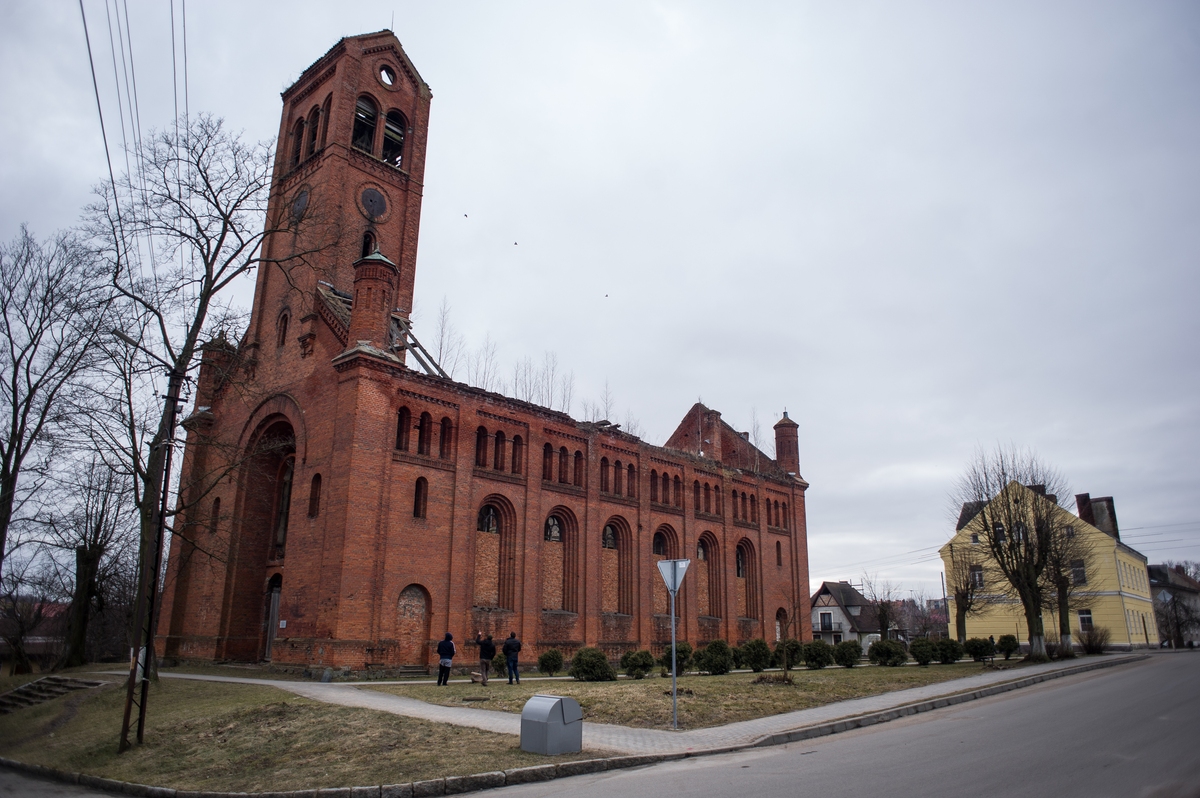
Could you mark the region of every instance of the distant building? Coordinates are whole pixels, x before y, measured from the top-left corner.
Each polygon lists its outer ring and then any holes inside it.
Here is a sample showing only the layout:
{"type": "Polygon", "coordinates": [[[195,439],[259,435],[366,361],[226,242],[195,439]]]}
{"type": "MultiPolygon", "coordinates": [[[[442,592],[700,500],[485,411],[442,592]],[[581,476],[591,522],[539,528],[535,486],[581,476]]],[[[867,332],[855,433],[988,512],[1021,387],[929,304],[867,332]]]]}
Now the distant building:
{"type": "MultiPolygon", "coordinates": [[[[848,581],[824,582],[811,599],[812,635],[814,640],[821,639],[832,645],[848,640],[856,640],[865,648],[872,642],[880,638],[880,627],[877,613],[869,600],[865,597],[848,581]]],[[[904,637],[904,631],[894,622],[889,624],[889,635],[893,638],[904,637]]]]}
{"type": "Polygon", "coordinates": [[[1148,570],[1151,591],[1158,623],[1160,641],[1177,648],[1200,643],[1200,583],[1186,574],[1183,566],[1149,565],[1148,570]]]}

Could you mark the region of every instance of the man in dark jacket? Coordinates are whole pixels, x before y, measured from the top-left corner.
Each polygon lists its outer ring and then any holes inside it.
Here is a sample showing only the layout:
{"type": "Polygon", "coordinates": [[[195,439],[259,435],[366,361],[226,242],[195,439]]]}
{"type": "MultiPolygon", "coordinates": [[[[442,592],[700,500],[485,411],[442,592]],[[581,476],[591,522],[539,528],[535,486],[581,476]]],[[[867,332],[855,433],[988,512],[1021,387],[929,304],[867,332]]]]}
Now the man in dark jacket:
{"type": "Polygon", "coordinates": [[[440,686],[447,685],[451,671],[452,659],[455,655],[456,649],[451,633],[446,633],[443,641],[439,642],[437,649],[437,653],[439,657],[439,671],[437,684],[440,686]]]}
{"type": "Polygon", "coordinates": [[[477,632],[476,641],[479,646],[480,670],[481,682],[485,687],[488,683],[490,667],[496,655],[496,647],[490,634],[485,638],[481,638],[481,633],[477,632]]]}
{"type": "Polygon", "coordinates": [[[513,684],[515,678],[516,684],[520,683],[518,664],[518,656],[522,646],[515,632],[510,632],[510,637],[503,643],[502,650],[506,657],[508,677],[508,684],[513,684]]]}

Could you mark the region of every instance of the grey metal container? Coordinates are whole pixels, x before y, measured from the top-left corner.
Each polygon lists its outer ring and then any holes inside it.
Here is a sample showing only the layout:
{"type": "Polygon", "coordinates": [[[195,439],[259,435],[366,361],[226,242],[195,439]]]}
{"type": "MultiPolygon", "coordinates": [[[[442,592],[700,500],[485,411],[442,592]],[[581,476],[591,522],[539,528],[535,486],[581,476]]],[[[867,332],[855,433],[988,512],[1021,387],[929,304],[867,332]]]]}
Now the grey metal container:
{"type": "Polygon", "coordinates": [[[582,713],[578,702],[569,697],[546,695],[534,695],[525,704],[521,717],[521,750],[547,755],[579,752],[582,748],[582,713]]]}

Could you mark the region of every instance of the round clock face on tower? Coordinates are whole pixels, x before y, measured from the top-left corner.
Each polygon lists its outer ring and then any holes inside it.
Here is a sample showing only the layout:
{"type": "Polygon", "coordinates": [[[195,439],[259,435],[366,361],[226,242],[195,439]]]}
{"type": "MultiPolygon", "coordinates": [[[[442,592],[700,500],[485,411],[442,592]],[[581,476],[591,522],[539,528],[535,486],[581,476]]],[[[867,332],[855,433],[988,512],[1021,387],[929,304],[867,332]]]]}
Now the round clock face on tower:
{"type": "Polygon", "coordinates": [[[364,210],[371,219],[376,220],[383,216],[386,212],[387,208],[387,203],[386,199],[381,192],[373,188],[366,188],[361,195],[361,203],[364,210]]]}

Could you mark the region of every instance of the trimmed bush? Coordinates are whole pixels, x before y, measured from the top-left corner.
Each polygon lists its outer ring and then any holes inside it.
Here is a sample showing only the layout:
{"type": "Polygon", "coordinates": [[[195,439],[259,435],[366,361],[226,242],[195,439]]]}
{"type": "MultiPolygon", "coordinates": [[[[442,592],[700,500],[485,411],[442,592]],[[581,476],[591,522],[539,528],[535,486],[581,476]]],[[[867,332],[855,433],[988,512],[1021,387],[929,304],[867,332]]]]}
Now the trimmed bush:
{"type": "Polygon", "coordinates": [[[788,638],[776,642],[773,666],[783,668],[785,653],[787,658],[787,667],[798,667],[805,659],[805,645],[800,640],[788,638]]]}
{"type": "Polygon", "coordinates": [[[1020,650],[1020,645],[1015,635],[1005,634],[998,639],[996,645],[997,650],[1003,654],[1005,660],[1009,660],[1012,655],[1020,650]]]}
{"type": "Polygon", "coordinates": [[[856,640],[845,640],[834,646],[834,659],[837,664],[848,668],[852,668],[860,662],[862,655],[862,650],[861,643],[856,640]]]}
{"type": "Polygon", "coordinates": [[[721,675],[729,673],[732,669],[734,662],[732,650],[725,641],[717,639],[708,643],[706,647],[697,653],[693,658],[697,669],[715,675],[721,675]]]}
{"type": "Polygon", "coordinates": [[[616,679],[616,673],[603,652],[596,648],[590,647],[585,647],[578,650],[572,660],[568,674],[578,680],[591,682],[598,681],[611,681],[616,679]]]}
{"type": "Polygon", "coordinates": [[[636,679],[642,679],[655,667],[656,661],[652,654],[646,650],[628,651],[623,654],[620,661],[620,667],[630,677],[636,679]]]}
{"type": "Polygon", "coordinates": [[[547,674],[552,677],[558,672],[562,672],[564,665],[564,658],[562,653],[556,649],[549,649],[538,657],[538,666],[540,671],[547,674]]]}
{"type": "Polygon", "coordinates": [[[765,641],[760,638],[755,638],[741,645],[743,664],[754,672],[760,672],[769,666],[771,659],[771,652],[765,641]]]}
{"type": "Polygon", "coordinates": [[[803,645],[803,656],[807,669],[821,669],[834,663],[834,648],[823,640],[815,640],[803,645]]]}
{"type": "Polygon", "coordinates": [[[948,665],[956,663],[963,655],[963,646],[957,639],[949,638],[945,638],[938,641],[936,645],[936,656],[940,663],[948,665]]]}
{"type": "Polygon", "coordinates": [[[975,637],[967,639],[963,645],[964,652],[976,661],[981,661],[985,657],[994,655],[995,651],[993,644],[989,639],[975,637]]]}
{"type": "Polygon", "coordinates": [[[936,648],[934,642],[926,638],[918,638],[911,643],[909,652],[915,661],[921,666],[928,666],[935,656],[936,648]]]}
{"type": "Polygon", "coordinates": [[[733,657],[734,669],[740,669],[746,667],[744,663],[742,650],[741,646],[735,646],[730,649],[733,657]]]}
{"type": "Polygon", "coordinates": [[[507,661],[505,655],[499,649],[497,645],[497,653],[492,662],[491,672],[496,676],[506,677],[507,673],[507,661]]]}
{"type": "MultiPolygon", "coordinates": [[[[692,647],[689,643],[681,641],[677,641],[676,646],[676,676],[687,671],[691,663],[693,651],[692,647]]],[[[672,657],[671,648],[667,645],[662,656],[658,659],[658,663],[670,676],[671,661],[672,657]]]]}
{"type": "Polygon", "coordinates": [[[905,647],[899,641],[891,640],[880,640],[871,644],[868,650],[868,659],[874,664],[885,666],[901,666],[909,659],[905,647]]]}
{"type": "Polygon", "coordinates": [[[1091,630],[1083,632],[1080,636],[1080,642],[1085,654],[1092,655],[1099,655],[1105,653],[1111,641],[1111,633],[1107,628],[1097,627],[1091,630]]]}

